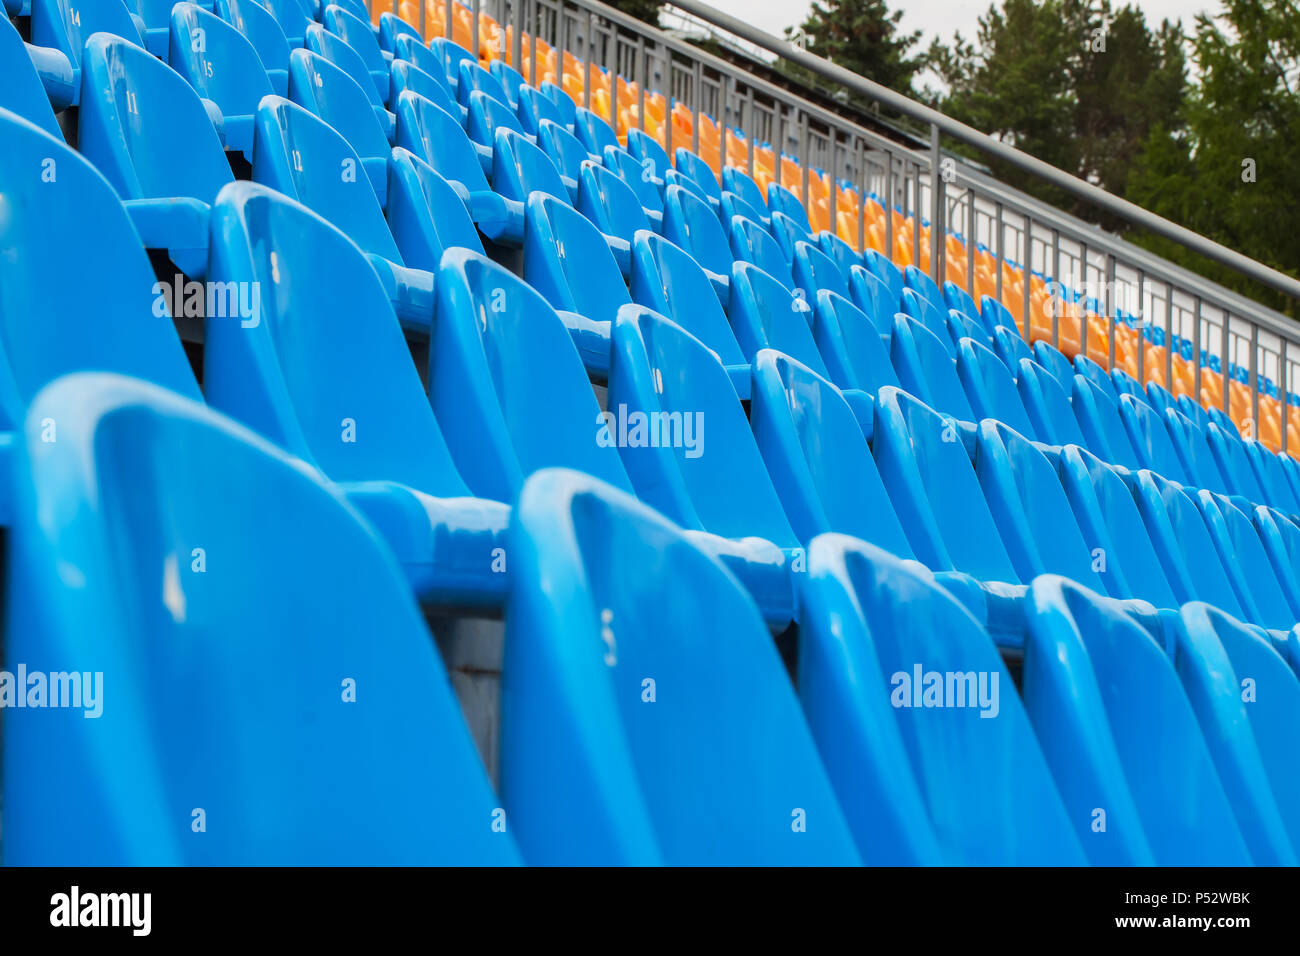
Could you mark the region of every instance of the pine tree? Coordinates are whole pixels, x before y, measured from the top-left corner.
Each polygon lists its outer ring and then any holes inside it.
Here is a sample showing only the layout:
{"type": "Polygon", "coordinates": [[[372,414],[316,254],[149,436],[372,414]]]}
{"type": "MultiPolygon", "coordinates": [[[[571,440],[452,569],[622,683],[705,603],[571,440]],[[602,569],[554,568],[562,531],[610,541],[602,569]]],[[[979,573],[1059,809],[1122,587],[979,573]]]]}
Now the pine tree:
{"type": "MultiPolygon", "coordinates": [[[[884,0],[813,0],[810,13],[798,30],[786,28],[787,37],[802,42],[808,51],[867,78],[908,95],[913,95],[912,80],[925,61],[923,57],[908,55],[921,38],[920,30],[909,34],[899,31],[902,10],[891,12],[884,0]]],[[[803,74],[802,70],[794,66],[789,72],[803,74]]]]}

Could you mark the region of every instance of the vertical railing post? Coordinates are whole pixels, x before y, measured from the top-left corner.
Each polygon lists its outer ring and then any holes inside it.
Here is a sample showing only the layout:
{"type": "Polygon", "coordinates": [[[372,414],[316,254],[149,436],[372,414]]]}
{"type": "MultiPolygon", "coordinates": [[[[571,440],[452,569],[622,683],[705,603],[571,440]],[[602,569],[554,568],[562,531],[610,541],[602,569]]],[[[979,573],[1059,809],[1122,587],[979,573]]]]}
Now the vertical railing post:
{"type": "MultiPolygon", "coordinates": [[[[943,195],[944,191],[941,171],[940,132],[937,125],[932,124],[930,128],[930,152],[931,194],[930,235],[931,243],[929,268],[932,279],[937,283],[942,283],[941,266],[941,255],[945,241],[943,221],[944,214],[943,195]]],[[[918,242],[918,252],[921,232],[919,209],[914,226],[918,242]]]]}
{"type": "Polygon", "coordinates": [[[1280,419],[1280,450],[1282,455],[1288,455],[1289,414],[1288,409],[1289,398],[1288,338],[1282,337],[1280,343],[1279,365],[1280,419]]]}
{"type": "MultiPolygon", "coordinates": [[[[1252,322],[1251,327],[1249,373],[1252,392],[1251,417],[1252,425],[1252,435],[1257,440],[1261,440],[1262,436],[1259,415],[1259,400],[1260,396],[1258,356],[1258,335],[1259,329],[1258,325],[1252,322]]],[[[1229,318],[1225,311],[1225,326],[1229,318]]]]}

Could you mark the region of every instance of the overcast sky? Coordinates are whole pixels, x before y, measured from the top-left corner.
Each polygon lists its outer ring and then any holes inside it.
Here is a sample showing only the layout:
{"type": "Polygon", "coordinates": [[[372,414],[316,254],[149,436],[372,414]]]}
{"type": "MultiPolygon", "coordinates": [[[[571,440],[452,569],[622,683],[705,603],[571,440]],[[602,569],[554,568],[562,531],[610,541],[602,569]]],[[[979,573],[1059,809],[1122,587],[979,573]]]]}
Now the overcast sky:
{"type": "MultiPolygon", "coordinates": [[[[895,0],[889,3],[890,9],[904,9],[901,25],[907,32],[920,29],[923,33],[922,47],[928,47],[931,39],[940,35],[946,42],[957,29],[968,39],[973,39],[979,16],[988,9],[991,0],[895,0]]],[[[779,36],[784,28],[802,22],[809,8],[809,0],[707,0],[716,7],[779,36]]],[[[1182,18],[1186,27],[1190,25],[1195,14],[1207,9],[1218,9],[1217,0],[1137,0],[1137,4],[1143,11],[1149,25],[1156,26],[1164,18],[1182,18]]],[[[1112,6],[1122,6],[1125,0],[1112,0],[1112,6]]]]}

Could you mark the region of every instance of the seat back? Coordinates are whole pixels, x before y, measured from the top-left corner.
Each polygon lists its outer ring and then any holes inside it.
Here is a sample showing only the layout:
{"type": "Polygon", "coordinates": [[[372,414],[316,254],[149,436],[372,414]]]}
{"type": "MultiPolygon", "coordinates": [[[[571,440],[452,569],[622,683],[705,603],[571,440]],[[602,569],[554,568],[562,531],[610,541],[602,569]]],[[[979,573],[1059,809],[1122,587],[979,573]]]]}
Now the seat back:
{"type": "Polygon", "coordinates": [[[651,225],[634,191],[616,174],[591,160],[582,163],[577,208],[603,232],[622,239],[630,244],[638,231],[648,231],[651,225]]]}
{"type": "Polygon", "coordinates": [[[630,492],[631,486],[615,446],[597,441],[603,419],[581,359],[564,324],[538,292],[503,267],[470,250],[456,249],[447,251],[436,280],[436,312],[430,350],[429,397],[460,472],[476,495],[513,503],[527,475],[546,467],[572,467],[630,492]]]}
{"type": "MultiPolygon", "coordinates": [[[[795,287],[790,265],[774,239],[761,225],[737,216],[731,221],[729,230],[732,252],[737,262],[745,262],[753,264],[781,283],[787,289],[793,291],[795,287]]],[[[807,294],[801,291],[803,298],[807,301],[807,294]]]]}
{"type": "Polygon", "coordinates": [[[1094,863],[1114,865],[1242,864],[1249,859],[1232,810],[1169,657],[1142,627],[1101,597],[1066,579],[1053,576],[1036,580],[1030,588],[1023,684],[1025,704],[1080,840],[1094,863]]]}
{"type": "Polygon", "coordinates": [[[387,221],[404,263],[414,268],[432,272],[439,267],[442,255],[448,248],[458,247],[483,252],[481,239],[460,197],[450,183],[428,164],[406,149],[398,147],[393,149],[387,168],[388,182],[386,190],[388,198],[387,221]]]}
{"type": "Polygon", "coordinates": [[[137,44],[111,35],[97,35],[86,42],[82,70],[82,94],[78,124],[78,150],[104,174],[122,199],[189,197],[208,204],[233,177],[220,140],[198,95],[181,76],[137,44]]]}
{"type": "Polygon", "coordinates": [[[880,391],[873,431],[873,455],[891,500],[919,560],[933,571],[959,570],[984,581],[1019,582],[1014,567],[999,534],[954,419],[937,412],[904,391],[886,387],[880,391]]]}
{"type": "Polygon", "coordinates": [[[832,383],[789,357],[772,350],[762,350],[754,363],[749,422],[766,467],[798,539],[806,544],[819,534],[833,532],[853,535],[907,559],[913,557],[911,546],[895,513],[857,418],[832,383]]]}
{"type": "Polygon", "coordinates": [[[873,394],[881,387],[888,385],[899,386],[899,380],[874,322],[860,309],[847,299],[833,292],[822,290],[816,296],[813,315],[813,338],[831,380],[847,387],[862,389],[873,394]]]}
{"type": "Polygon", "coordinates": [[[39,74],[34,68],[21,35],[6,16],[0,26],[0,109],[8,110],[25,119],[57,139],[64,138],[39,74]]]}
{"type": "Polygon", "coordinates": [[[1021,435],[1032,440],[1038,440],[1013,378],[1007,368],[993,352],[976,340],[967,338],[959,342],[956,370],[972,410],[974,420],[995,419],[1002,422],[1021,435]]]}
{"type": "Polygon", "coordinates": [[[725,538],[761,537],[781,547],[792,547],[797,543],[758,450],[743,409],[728,374],[701,342],[667,319],[643,307],[631,305],[620,309],[612,330],[608,401],[610,427],[618,425],[618,447],[639,498],[683,527],[701,529],[725,538]]]}
{"type": "Polygon", "coordinates": [[[429,406],[400,326],[377,275],[359,249],[341,231],[302,205],[255,183],[238,183],[223,192],[214,210],[211,280],[258,293],[257,323],[230,318],[209,318],[205,338],[205,390],[210,404],[315,465],[335,481],[389,480],[441,497],[462,497],[468,494],[429,406]]]}
{"type": "Polygon", "coordinates": [[[715,274],[729,275],[734,259],[723,228],[707,203],[682,186],[670,185],[665,188],[665,202],[663,235],[671,242],[691,253],[699,264],[715,274]]]}
{"type": "Polygon", "coordinates": [[[631,301],[614,256],[599,229],[588,219],[564,201],[546,193],[537,192],[527,201],[525,218],[524,277],[555,309],[580,313],[590,319],[603,322],[612,320],[619,307],[631,301]]]}
{"type": "Polygon", "coordinates": [[[839,535],[819,536],[810,550],[808,575],[801,576],[800,695],[813,732],[852,827],[891,861],[938,862],[959,865],[1078,865],[1085,859],[1032,727],[991,637],[960,603],[918,571],[872,545],[839,535]]]}
{"type": "Polygon", "coordinates": [[[350,144],[326,122],[285,98],[266,96],[258,108],[254,146],[253,179],[294,199],[335,225],[367,253],[401,264],[400,254],[385,220],[381,205],[361,160],[350,144]]]}
{"type": "Polygon", "coordinates": [[[669,318],[713,350],[725,365],[744,365],[747,360],[704,271],[689,253],[660,236],[647,231],[637,233],[632,244],[632,268],[629,286],[633,301],[669,318]]]}
{"type": "Polygon", "coordinates": [[[751,361],[760,349],[771,348],[786,354],[824,376],[828,374],[810,327],[809,318],[811,307],[805,299],[793,295],[788,287],[757,266],[747,262],[736,262],[732,269],[729,317],[741,350],[751,361]]]}
{"type": "Polygon", "coordinates": [[[946,345],[920,322],[901,313],[895,316],[890,345],[890,355],[902,386],[935,409],[964,421],[974,421],[975,416],[956,371],[956,367],[946,345]]]}
{"type": "Polygon", "coordinates": [[[541,864],[852,864],[858,857],[775,647],[743,586],[715,559],[695,548],[677,528],[636,500],[582,474],[556,469],[537,474],[525,486],[512,522],[510,587],[506,618],[501,778],[509,824],[529,862],[541,864]],[[577,813],[585,822],[576,836],[554,827],[556,813],[577,813]],[[574,688],[558,699],[542,686],[574,688]]]}
{"type": "Polygon", "coordinates": [[[9,649],[31,662],[71,660],[108,693],[94,721],[82,707],[15,711],[5,719],[6,807],[25,822],[5,839],[8,861],[68,865],[471,864],[518,862],[511,838],[490,826],[496,800],[436,650],[400,568],[368,525],[300,462],[199,403],[141,382],[99,372],[63,378],[40,394],[31,415],[59,421],[58,442],[43,442],[33,429],[22,451],[24,476],[11,544],[18,559],[9,611],[9,649]],[[215,841],[176,823],[176,813],[191,817],[190,794],[226,837],[215,841]],[[273,680],[247,680],[250,659],[257,659],[273,680]],[[52,752],[63,772],[47,772],[52,752]],[[357,771],[339,776],[340,759],[357,771]]]}
{"type": "Polygon", "coordinates": [[[202,399],[175,330],[166,295],[173,289],[154,282],[154,273],[133,226],[108,181],[81,155],[11,112],[0,109],[0,182],[6,183],[5,215],[0,218],[0,246],[10,252],[0,260],[0,428],[10,432],[21,428],[29,405],[41,388],[61,375],[81,371],[109,371],[154,383],[191,399],[202,399]],[[70,254],[77,263],[77,282],[67,282],[70,254]],[[97,307],[86,309],[86,289],[96,289],[97,307]],[[57,174],[44,181],[30,170],[53,169],[57,174]]]}

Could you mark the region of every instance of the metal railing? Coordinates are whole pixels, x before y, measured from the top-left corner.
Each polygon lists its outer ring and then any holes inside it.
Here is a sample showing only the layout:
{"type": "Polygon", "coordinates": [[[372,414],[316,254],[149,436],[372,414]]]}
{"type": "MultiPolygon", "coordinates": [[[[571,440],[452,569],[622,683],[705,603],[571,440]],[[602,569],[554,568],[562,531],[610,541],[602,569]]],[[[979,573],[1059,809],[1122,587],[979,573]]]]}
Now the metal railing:
{"type": "MultiPolygon", "coordinates": [[[[941,135],[962,142],[1154,235],[1162,236],[1293,299],[1300,299],[1300,281],[1220,245],[895,92],[696,0],[670,0],[667,12],[734,46],[757,46],[929,129],[929,148],[920,148],[856,123],[679,38],[593,0],[468,0],[475,38],[484,12],[496,20],[512,63],[520,65],[522,35],[538,36],[555,49],[562,65],[564,53],[605,68],[611,104],[618,104],[619,83],[637,83],[639,125],[644,129],[647,88],[668,96],[667,149],[685,145],[698,152],[702,113],[716,121],[722,137],[721,156],[726,163],[727,137],[744,130],[749,174],[754,175],[756,141],[772,144],[776,182],[782,182],[781,154],[796,156],[801,170],[799,182],[784,182],[809,208],[809,171],[815,167],[829,172],[831,228],[836,230],[837,182],[844,179],[856,186],[858,249],[866,248],[866,204],[874,194],[884,207],[885,249],[895,250],[893,209],[912,219],[913,262],[921,266],[921,220],[930,222],[929,274],[943,284],[947,236],[954,235],[966,246],[966,290],[975,296],[975,243],[979,243],[995,258],[996,299],[1003,299],[1003,262],[1023,265],[1023,312],[1027,333],[1031,315],[1031,272],[1047,277],[1053,306],[1061,304],[1060,292],[1099,290],[1094,309],[1105,324],[1110,367],[1114,367],[1119,323],[1139,330],[1138,377],[1145,384],[1153,370],[1146,367],[1146,334],[1163,341],[1164,383],[1173,390],[1176,343],[1191,343],[1194,399],[1202,404],[1202,367],[1217,364],[1222,376],[1222,410],[1229,410],[1231,369],[1250,391],[1247,437],[1256,437],[1262,388],[1275,382],[1280,403],[1280,445],[1287,451],[1287,412],[1300,354],[1300,326],[1285,316],[1036,199],[939,148],[941,135]],[[693,119],[690,143],[673,142],[672,102],[689,108],[693,119]]],[[[1060,345],[1062,307],[1052,307],[1052,345],[1060,345]]],[[[532,44],[529,76],[538,76],[538,46],[532,44]]],[[[1088,355],[1089,322],[1081,322],[1081,351],[1088,355]]],[[[452,36],[452,4],[446,4],[445,36],[452,36]]],[[[592,83],[584,82],[583,106],[591,106],[592,83]]],[[[420,25],[424,22],[425,0],[420,0],[420,25]]]]}

